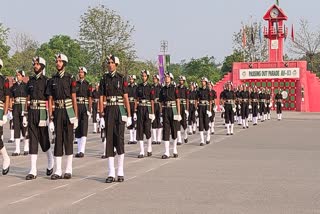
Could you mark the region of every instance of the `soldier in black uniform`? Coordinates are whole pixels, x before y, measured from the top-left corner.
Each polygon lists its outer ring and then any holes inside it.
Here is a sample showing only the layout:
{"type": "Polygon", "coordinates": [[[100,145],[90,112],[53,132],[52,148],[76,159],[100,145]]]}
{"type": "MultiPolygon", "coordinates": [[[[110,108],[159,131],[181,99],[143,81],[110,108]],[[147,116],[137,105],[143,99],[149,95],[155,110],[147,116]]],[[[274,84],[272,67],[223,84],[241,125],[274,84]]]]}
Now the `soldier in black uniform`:
{"type": "Polygon", "coordinates": [[[202,77],[201,81],[202,85],[203,86],[198,89],[197,100],[198,106],[199,124],[200,142],[200,146],[203,146],[205,143],[209,145],[210,141],[209,119],[212,115],[211,110],[212,105],[211,96],[212,98],[210,87],[208,84],[209,80],[205,77],[202,77]],[[207,133],[206,134],[206,143],[204,140],[204,129],[207,133]]]}
{"type": "Polygon", "coordinates": [[[189,130],[188,134],[190,135],[195,132],[197,126],[196,119],[196,114],[198,114],[197,109],[197,91],[196,91],[194,82],[191,82],[189,85],[189,92],[188,96],[189,104],[189,111],[188,124],[189,130]]]}
{"type": "Polygon", "coordinates": [[[270,110],[272,106],[270,91],[271,90],[267,89],[266,94],[266,103],[265,114],[267,119],[270,120],[271,118],[271,114],[270,110]]]}
{"type": "Polygon", "coordinates": [[[261,122],[265,122],[263,121],[267,118],[265,118],[265,114],[264,111],[265,113],[266,98],[265,89],[263,88],[261,88],[261,90],[259,94],[259,111],[261,122]]]}
{"type": "Polygon", "coordinates": [[[242,125],[241,109],[240,100],[240,86],[236,87],[235,88],[235,94],[236,98],[235,102],[236,108],[236,115],[237,123],[238,125],[242,125]]]}
{"type": "Polygon", "coordinates": [[[259,96],[257,87],[254,87],[253,92],[251,92],[250,96],[252,108],[253,124],[253,125],[257,125],[258,117],[257,119],[259,107],[257,106],[259,106],[258,102],[259,96]]]}
{"type": "Polygon", "coordinates": [[[221,118],[224,118],[225,112],[224,106],[223,102],[224,104],[223,100],[224,94],[227,90],[227,88],[226,90],[227,84],[224,84],[223,89],[220,94],[220,106],[221,114],[221,118]]]}
{"type": "Polygon", "coordinates": [[[184,143],[186,143],[188,142],[187,123],[187,119],[189,115],[189,107],[188,96],[189,92],[188,88],[184,85],[186,80],[186,77],[184,76],[179,76],[179,83],[177,87],[177,88],[179,92],[180,104],[180,111],[182,119],[180,122],[180,126],[178,127],[177,138],[177,145],[181,145],[182,143],[181,130],[181,126],[184,132],[184,143]]]}
{"type": "Polygon", "coordinates": [[[249,92],[247,91],[247,87],[246,85],[242,85],[240,89],[240,94],[241,112],[241,117],[242,121],[243,129],[248,128],[249,128],[248,118],[249,114],[249,92]]]}
{"type": "Polygon", "coordinates": [[[51,177],[52,180],[62,179],[62,171],[61,167],[62,163],[63,149],[67,158],[67,163],[65,173],[63,177],[65,179],[70,179],[72,176],[73,143],[73,129],[77,128],[78,124],[76,92],[76,82],[72,75],[64,71],[69,59],[62,53],[56,55],[56,65],[57,73],[52,76],[47,87],[47,94],[49,97],[48,104],[49,102],[49,127],[50,131],[56,133],[54,152],[56,169],[54,173],[51,177]],[[53,112],[53,103],[55,107],[53,112]]]}
{"type": "MultiPolygon", "coordinates": [[[[135,101],[137,85],[135,82],[136,78],[136,75],[129,75],[128,79],[129,79],[128,91],[128,95],[130,106],[130,112],[134,112],[135,105],[135,101]]],[[[138,118],[133,118],[132,124],[127,128],[129,130],[130,136],[128,144],[137,144],[136,133],[136,119],[138,118]]]]}
{"type": "MultiPolygon", "coordinates": [[[[25,110],[27,95],[28,97],[27,90],[27,84],[23,82],[23,77],[25,77],[25,72],[20,69],[16,71],[16,75],[17,81],[10,89],[10,96],[13,100],[13,118],[14,134],[16,148],[14,152],[13,151],[12,156],[19,156],[20,154],[20,138],[21,134],[22,134],[24,142],[24,155],[28,155],[29,153],[29,140],[27,136],[27,132],[26,115],[25,110]]],[[[12,106],[11,102],[10,107],[12,106]]]]}
{"type": "Polygon", "coordinates": [[[40,144],[42,151],[46,153],[48,161],[46,175],[49,176],[53,173],[54,160],[52,150],[50,149],[50,145],[48,129],[47,124],[47,101],[46,90],[48,79],[43,73],[45,68],[46,63],[44,59],[38,56],[33,58],[33,66],[35,75],[31,77],[27,85],[28,93],[27,103],[28,121],[28,128],[30,148],[31,164],[31,168],[28,175],[26,176],[26,180],[31,180],[37,178],[37,167],[38,147],[38,143],[40,144]]]}
{"type": "Polygon", "coordinates": [[[276,109],[277,115],[277,119],[280,121],[282,118],[282,112],[283,102],[282,104],[283,100],[283,97],[281,93],[281,90],[279,89],[277,94],[275,96],[276,109]]]}
{"type": "Polygon", "coordinates": [[[232,89],[232,84],[230,81],[227,85],[227,89],[224,94],[223,99],[225,111],[225,123],[227,126],[227,135],[233,135],[234,133],[233,128],[234,130],[234,115],[236,110],[235,107],[235,102],[236,96],[233,90],[232,89]]]}
{"type": "Polygon", "coordinates": [[[179,92],[176,88],[172,83],[173,77],[172,73],[167,72],[165,75],[165,82],[163,87],[161,88],[159,100],[162,104],[163,128],[162,140],[164,141],[165,148],[165,152],[162,156],[162,159],[166,159],[170,157],[169,149],[170,141],[170,133],[173,140],[173,157],[176,158],[178,157],[177,146],[177,132],[179,124],[181,120],[180,107],[179,92]]]}
{"type": "Polygon", "coordinates": [[[133,115],[134,121],[137,117],[137,136],[136,138],[139,143],[140,148],[140,152],[137,158],[144,158],[145,153],[144,152],[144,143],[143,138],[145,134],[147,141],[147,157],[152,156],[152,152],[151,131],[151,122],[155,119],[154,112],[154,92],[151,85],[147,82],[150,76],[149,70],[141,70],[141,76],[142,82],[137,86],[135,100],[134,117],[133,115]]]}
{"type": "Polygon", "coordinates": [[[78,71],[79,79],[76,83],[76,97],[77,101],[78,117],[78,122],[79,120],[78,126],[75,131],[75,137],[77,141],[78,149],[78,153],[74,156],[78,158],[83,158],[84,156],[87,137],[88,129],[88,121],[92,114],[91,112],[92,106],[92,87],[89,82],[85,79],[86,74],[87,76],[87,69],[84,67],[79,67],[79,73],[78,71]]]}
{"type": "Polygon", "coordinates": [[[98,111],[99,103],[100,94],[99,93],[99,83],[96,83],[95,88],[92,92],[92,115],[93,129],[93,133],[100,133],[100,127],[97,126],[97,122],[98,123],[100,118],[99,117],[98,111]]]}
{"type": "MultiPolygon", "coordinates": [[[[0,152],[3,158],[2,170],[2,174],[5,175],[9,172],[10,166],[10,159],[7,152],[3,142],[3,126],[7,121],[7,114],[9,103],[10,98],[9,97],[10,94],[9,83],[8,79],[0,73],[0,152]]],[[[0,58],[0,70],[1,70],[3,66],[3,62],[0,58]]]]}
{"type": "Polygon", "coordinates": [[[216,91],[215,91],[213,87],[214,87],[214,83],[210,81],[211,93],[211,104],[212,102],[211,110],[212,116],[210,118],[210,130],[211,134],[214,134],[215,130],[214,128],[215,126],[215,113],[217,108],[216,105],[215,101],[217,97],[216,91]]]}
{"type": "Polygon", "coordinates": [[[131,126],[132,121],[128,96],[128,84],[124,76],[116,71],[117,67],[120,62],[118,57],[111,55],[107,58],[108,72],[104,74],[100,82],[100,123],[103,129],[105,127],[106,145],[106,156],[108,159],[108,165],[109,173],[106,183],[111,183],[115,181],[115,173],[114,158],[115,154],[114,149],[115,148],[118,155],[118,171],[117,173],[118,177],[117,182],[124,182],[124,136],[125,122],[127,122],[127,126],[131,126]],[[106,101],[106,109],[103,108],[103,104],[104,98],[106,101]]]}
{"type": "Polygon", "coordinates": [[[249,112],[248,121],[251,122],[253,121],[252,106],[251,93],[252,95],[253,89],[252,87],[248,87],[249,97],[249,108],[248,106],[249,112]]]}
{"type": "Polygon", "coordinates": [[[161,86],[159,82],[160,78],[159,75],[154,75],[153,78],[153,83],[152,88],[154,92],[154,110],[155,118],[153,122],[152,123],[152,131],[153,139],[152,144],[159,144],[161,143],[162,133],[161,114],[161,103],[159,102],[159,98],[160,94],[161,86]]]}

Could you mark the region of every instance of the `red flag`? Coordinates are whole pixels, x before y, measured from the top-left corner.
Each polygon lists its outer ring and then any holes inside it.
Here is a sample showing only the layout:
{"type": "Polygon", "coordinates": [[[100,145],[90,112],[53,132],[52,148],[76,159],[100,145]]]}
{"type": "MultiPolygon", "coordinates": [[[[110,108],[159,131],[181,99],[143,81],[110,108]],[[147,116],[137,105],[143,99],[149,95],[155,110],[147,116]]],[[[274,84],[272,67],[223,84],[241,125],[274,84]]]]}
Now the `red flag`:
{"type": "Polygon", "coordinates": [[[292,23],[292,27],[291,36],[293,42],[294,40],[294,28],[292,23]]]}

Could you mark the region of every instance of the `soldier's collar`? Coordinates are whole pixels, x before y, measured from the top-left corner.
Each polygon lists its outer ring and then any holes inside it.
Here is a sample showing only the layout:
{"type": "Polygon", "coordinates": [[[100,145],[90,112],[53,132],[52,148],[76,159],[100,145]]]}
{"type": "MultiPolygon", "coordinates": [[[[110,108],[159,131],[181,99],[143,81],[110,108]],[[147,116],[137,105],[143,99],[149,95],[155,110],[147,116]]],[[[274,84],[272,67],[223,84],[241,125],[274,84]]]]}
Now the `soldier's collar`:
{"type": "Polygon", "coordinates": [[[142,82],[143,86],[145,86],[149,83],[148,82],[144,82],[143,84],[142,82]]]}
{"type": "Polygon", "coordinates": [[[112,72],[108,71],[110,72],[108,72],[111,77],[114,77],[116,73],[116,70],[112,72]]]}
{"type": "Polygon", "coordinates": [[[62,70],[57,72],[57,74],[61,79],[63,77],[65,73],[65,69],[62,70]]]}

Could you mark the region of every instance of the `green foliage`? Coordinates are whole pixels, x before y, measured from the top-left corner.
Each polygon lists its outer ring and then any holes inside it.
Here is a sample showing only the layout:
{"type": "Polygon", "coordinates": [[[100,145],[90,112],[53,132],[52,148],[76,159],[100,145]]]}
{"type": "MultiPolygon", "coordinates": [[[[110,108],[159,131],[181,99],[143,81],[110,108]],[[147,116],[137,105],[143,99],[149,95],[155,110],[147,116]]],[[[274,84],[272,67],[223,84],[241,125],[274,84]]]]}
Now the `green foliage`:
{"type": "Polygon", "coordinates": [[[5,75],[9,75],[10,74],[10,70],[7,68],[9,56],[10,47],[7,45],[7,41],[9,32],[9,28],[6,28],[1,22],[0,25],[0,57],[3,61],[4,66],[1,70],[1,73],[5,75]]]}
{"type": "Polygon", "coordinates": [[[225,74],[232,71],[232,67],[234,62],[243,62],[244,56],[243,58],[243,53],[236,51],[234,53],[230,55],[225,57],[221,70],[221,73],[224,74],[225,74]]]}

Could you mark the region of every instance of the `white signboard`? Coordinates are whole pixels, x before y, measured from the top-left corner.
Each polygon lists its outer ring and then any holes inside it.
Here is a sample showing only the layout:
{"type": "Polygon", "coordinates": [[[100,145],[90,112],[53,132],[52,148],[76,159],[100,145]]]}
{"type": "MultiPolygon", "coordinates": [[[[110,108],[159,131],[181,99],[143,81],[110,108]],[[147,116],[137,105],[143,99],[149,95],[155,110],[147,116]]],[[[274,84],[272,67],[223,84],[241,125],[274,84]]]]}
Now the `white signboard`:
{"type": "Polygon", "coordinates": [[[271,40],[271,49],[278,49],[279,44],[278,46],[278,40],[271,40]]]}
{"type": "Polygon", "coordinates": [[[299,78],[300,76],[300,69],[298,68],[275,68],[267,69],[262,68],[258,69],[240,69],[239,71],[240,79],[244,80],[245,79],[281,79],[285,78],[289,79],[294,78],[299,78]]]}

